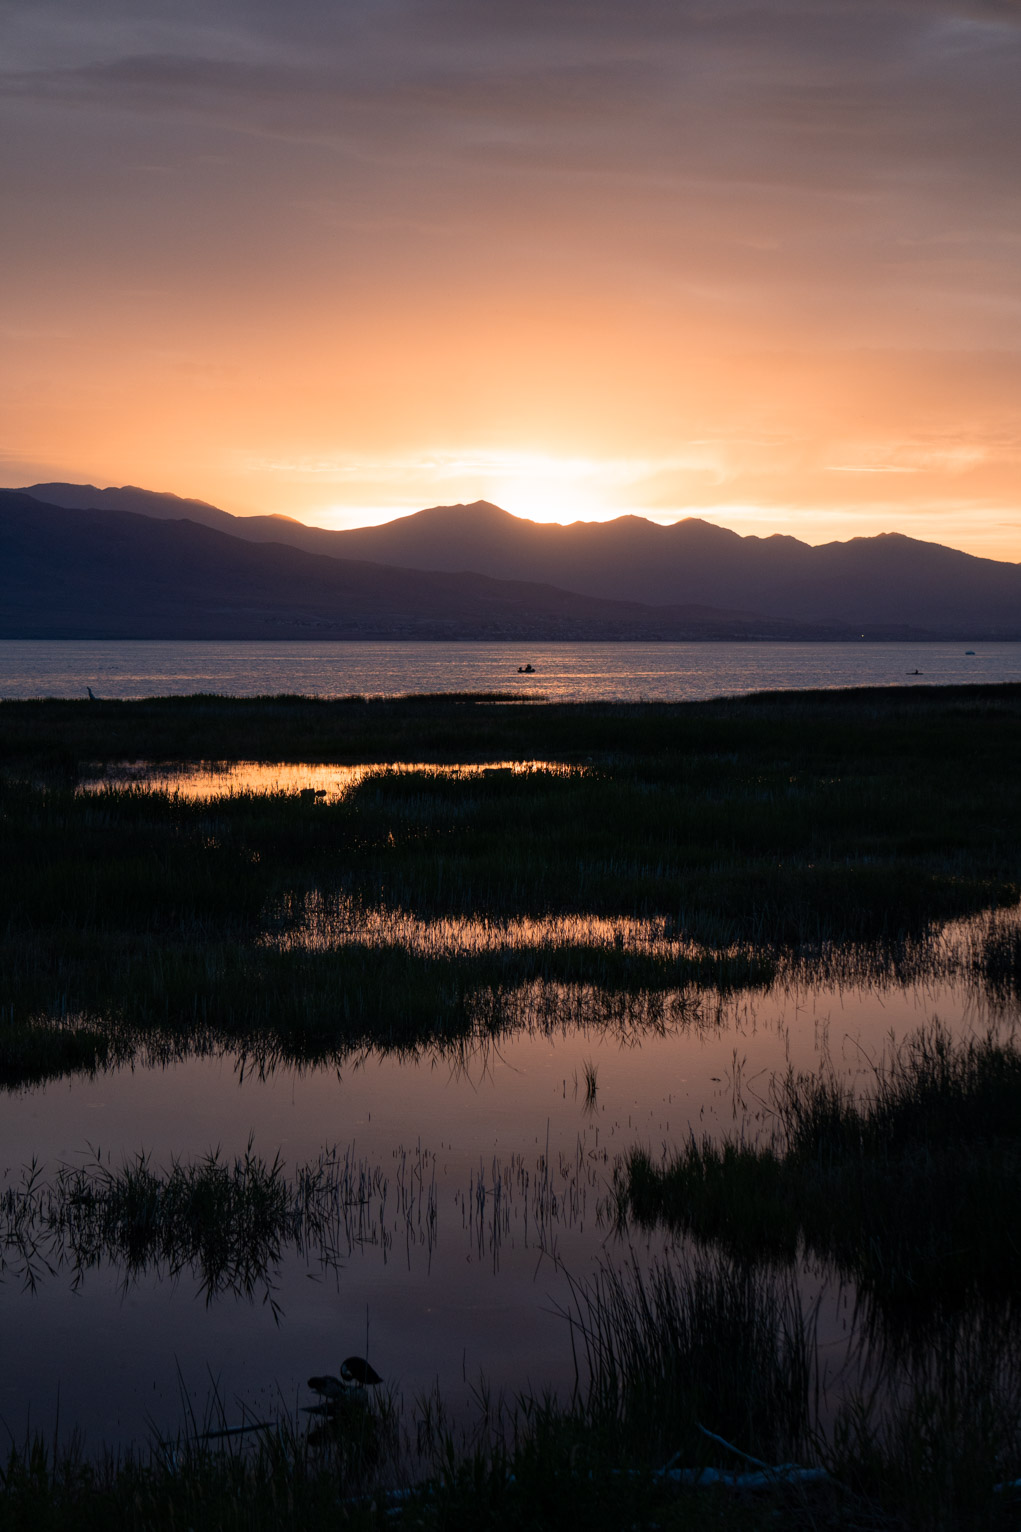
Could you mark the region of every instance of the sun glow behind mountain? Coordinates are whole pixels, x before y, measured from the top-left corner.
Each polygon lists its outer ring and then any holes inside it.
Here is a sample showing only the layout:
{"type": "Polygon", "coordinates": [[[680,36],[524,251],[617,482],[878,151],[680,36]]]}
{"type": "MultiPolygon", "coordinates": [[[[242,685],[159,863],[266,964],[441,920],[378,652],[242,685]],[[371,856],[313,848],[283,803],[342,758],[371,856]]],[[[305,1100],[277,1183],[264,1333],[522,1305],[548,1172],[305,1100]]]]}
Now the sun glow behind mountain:
{"type": "MultiPolygon", "coordinates": [[[[421,458],[372,465],[331,462],[279,465],[279,472],[292,477],[289,488],[304,500],[309,479],[353,478],[361,485],[374,481],[379,492],[400,495],[388,504],[317,503],[313,494],[299,519],[332,530],[380,525],[413,513],[426,505],[491,502],[519,517],[539,523],[598,522],[632,514],[666,526],[686,517],[700,517],[745,535],[791,534],[812,543],[872,535],[894,528],[992,557],[1013,558],[1017,528],[974,521],[966,504],[920,507],[881,498],[873,504],[816,505],[808,518],[803,507],[699,497],[700,485],[724,486],[736,472],[727,473],[725,453],[718,446],[694,443],[686,455],[669,458],[557,456],[551,452],[498,450],[424,454],[421,458]],[[664,482],[675,485],[674,495],[662,496],[664,482]],[[921,508],[925,528],[915,525],[921,508]]],[[[899,473],[896,467],[852,466],[832,469],[834,473],[899,473]]],[[[741,443],[735,443],[731,455],[740,454],[741,443]]]]}
{"type": "Polygon", "coordinates": [[[53,0],[43,7],[15,0],[0,78],[5,143],[0,199],[17,213],[0,286],[0,478],[9,485],[51,480],[144,485],[204,498],[237,513],[278,512],[333,527],[376,522],[431,504],[488,500],[535,520],[704,517],[746,532],[789,532],[813,543],[892,529],[1003,559],[1021,558],[1021,206],[1016,145],[1021,141],[1021,12],[964,0],[763,0],[536,3],[514,0],[389,0],[386,6],[218,4],[214,28],[202,6],[53,0]]]}
{"type": "MultiPolygon", "coordinates": [[[[335,504],[307,518],[316,524],[338,528],[377,524],[420,509],[424,497],[432,503],[469,503],[482,499],[495,503],[515,515],[539,522],[605,521],[622,514],[620,498],[649,471],[649,465],[636,460],[601,460],[597,458],[561,457],[542,452],[482,451],[426,456],[406,467],[394,464],[393,477],[407,477],[408,501],[388,508],[335,504]]],[[[649,519],[677,520],[677,513],[649,517],[649,519]]]]}

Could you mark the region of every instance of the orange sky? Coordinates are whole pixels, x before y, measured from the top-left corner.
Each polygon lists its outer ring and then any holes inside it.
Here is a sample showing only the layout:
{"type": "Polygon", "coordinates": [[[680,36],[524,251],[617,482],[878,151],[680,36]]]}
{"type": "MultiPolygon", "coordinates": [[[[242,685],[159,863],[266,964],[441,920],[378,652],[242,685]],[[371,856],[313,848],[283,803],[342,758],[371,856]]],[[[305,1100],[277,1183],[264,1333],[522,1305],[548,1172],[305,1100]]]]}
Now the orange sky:
{"type": "Polygon", "coordinates": [[[273,0],[7,0],[2,55],[0,480],[9,486],[56,478],[172,490],[239,511],[279,511],[334,527],[381,519],[430,504],[486,497],[521,515],[562,520],[634,512],[669,521],[695,513],[745,532],[785,531],[814,542],[891,529],[1018,562],[1021,549],[1021,8],[1004,0],[304,0],[286,9],[273,0]]]}

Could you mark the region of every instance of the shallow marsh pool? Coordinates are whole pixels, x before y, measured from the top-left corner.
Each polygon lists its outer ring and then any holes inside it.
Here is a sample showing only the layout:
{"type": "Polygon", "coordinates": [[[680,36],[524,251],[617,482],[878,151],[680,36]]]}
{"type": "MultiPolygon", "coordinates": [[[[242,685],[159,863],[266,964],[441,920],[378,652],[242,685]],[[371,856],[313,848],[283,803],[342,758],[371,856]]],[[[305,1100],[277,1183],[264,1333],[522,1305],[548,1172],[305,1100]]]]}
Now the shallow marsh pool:
{"type": "MultiPolygon", "coordinates": [[[[899,980],[834,968],[824,983],[792,970],[755,992],[615,998],[593,989],[533,985],[516,996],[518,1025],[498,1042],[398,1057],[369,1050],[334,1069],[271,1067],[223,1053],[121,1068],[6,1094],[0,1119],[0,1174],[8,1191],[22,1185],[29,1159],[43,1178],[60,1165],[121,1165],[146,1152],[156,1168],[218,1154],[281,1156],[290,1174],[329,1151],[360,1182],[324,1241],[284,1246],[249,1296],[206,1296],[194,1264],[168,1259],[135,1276],[104,1257],[83,1271],[44,1229],[32,1260],[7,1241],[0,1290],[5,1365],[0,1376],[0,1419],[18,1441],[29,1428],[82,1425],[92,1447],[178,1430],[185,1396],[200,1417],[215,1389],[232,1424],[244,1416],[266,1419],[312,1402],[304,1380],[312,1373],[336,1371],[343,1355],[365,1352],[408,1403],[437,1386],[453,1416],[468,1419],[483,1378],[496,1393],[571,1389],[575,1376],[569,1324],[570,1283],[590,1277],[600,1260],[626,1259],[609,1214],[615,1158],[639,1144],[658,1156],[694,1133],[769,1134],[771,1077],[825,1066],[866,1085],[887,1044],[937,1017],[956,1034],[1012,1024],[1013,1011],[991,1005],[967,966],[967,925],[958,925],[937,944],[948,957],[936,977],[899,980]]],[[[832,1293],[821,1325],[835,1337],[847,1323],[847,1294],[832,1293]]]]}

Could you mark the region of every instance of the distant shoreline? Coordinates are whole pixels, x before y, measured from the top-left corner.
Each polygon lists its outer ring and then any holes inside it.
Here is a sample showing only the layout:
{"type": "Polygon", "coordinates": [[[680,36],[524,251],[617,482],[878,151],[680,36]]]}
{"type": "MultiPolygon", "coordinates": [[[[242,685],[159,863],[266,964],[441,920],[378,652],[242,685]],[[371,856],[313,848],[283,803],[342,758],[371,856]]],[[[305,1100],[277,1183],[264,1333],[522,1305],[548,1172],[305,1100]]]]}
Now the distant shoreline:
{"type": "Polygon", "coordinates": [[[968,645],[1021,644],[1021,632],[1003,634],[917,633],[898,631],[881,631],[855,636],[800,632],[787,634],[723,635],[714,634],[602,636],[546,635],[529,631],[520,635],[468,634],[398,634],[374,633],[255,635],[168,635],[105,633],[40,634],[26,633],[0,634],[0,643],[106,644],[303,645],[352,644],[416,645],[463,645],[496,644],[509,647],[531,644],[571,646],[718,645],[842,645],[856,647],[865,644],[942,645],[968,645]]]}

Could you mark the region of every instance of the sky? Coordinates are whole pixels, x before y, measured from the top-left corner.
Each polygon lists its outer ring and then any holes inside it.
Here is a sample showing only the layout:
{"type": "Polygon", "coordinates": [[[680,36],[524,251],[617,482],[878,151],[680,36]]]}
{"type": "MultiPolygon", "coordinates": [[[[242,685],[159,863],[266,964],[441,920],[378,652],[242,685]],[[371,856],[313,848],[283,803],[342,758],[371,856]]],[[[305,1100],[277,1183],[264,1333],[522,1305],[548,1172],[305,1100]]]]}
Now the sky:
{"type": "Polygon", "coordinates": [[[0,0],[0,483],[58,480],[140,486],[203,498],[235,513],[278,512],[333,528],[377,522],[429,505],[485,498],[535,520],[700,516],[743,533],[789,533],[812,543],[895,530],[997,558],[1021,562],[1021,0],[289,0],[0,0]]]}

